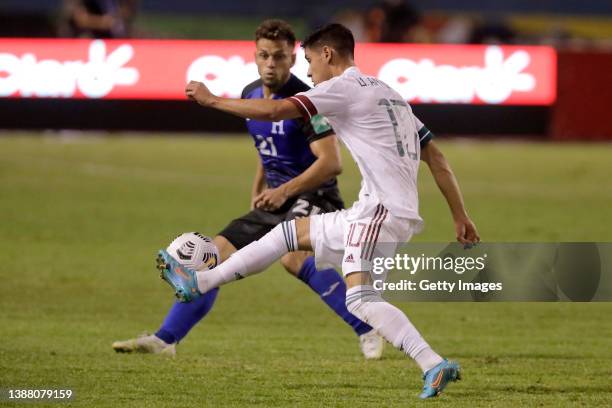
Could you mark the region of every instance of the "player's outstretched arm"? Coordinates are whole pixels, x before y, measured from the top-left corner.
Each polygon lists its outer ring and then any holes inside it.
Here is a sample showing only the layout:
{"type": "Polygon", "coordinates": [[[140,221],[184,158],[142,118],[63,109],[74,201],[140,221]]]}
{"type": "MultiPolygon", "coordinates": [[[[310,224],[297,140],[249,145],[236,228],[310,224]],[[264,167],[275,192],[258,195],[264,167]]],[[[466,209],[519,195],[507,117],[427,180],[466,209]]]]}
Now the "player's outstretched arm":
{"type": "Polygon", "coordinates": [[[475,225],[468,215],[464,205],[462,194],[455,176],[448,162],[442,153],[432,140],[421,150],[421,158],[428,166],[440,190],[444,196],[449,206],[454,221],[457,240],[465,245],[479,242],[480,238],[475,225]]]}
{"type": "Polygon", "coordinates": [[[313,190],[320,186],[327,181],[341,173],[342,169],[341,159],[339,146],[335,135],[332,134],[323,138],[310,143],[310,148],[317,159],[301,174],[276,188],[264,190],[259,196],[255,198],[255,206],[271,212],[282,206],[288,198],[296,196],[304,192],[313,190]]]}
{"type": "Polygon", "coordinates": [[[284,119],[288,119],[302,117],[301,113],[293,103],[285,99],[281,100],[265,99],[237,99],[220,97],[213,95],[203,82],[191,81],[187,84],[185,91],[187,97],[197,102],[201,105],[223,111],[240,117],[266,121],[278,121],[284,119]]]}

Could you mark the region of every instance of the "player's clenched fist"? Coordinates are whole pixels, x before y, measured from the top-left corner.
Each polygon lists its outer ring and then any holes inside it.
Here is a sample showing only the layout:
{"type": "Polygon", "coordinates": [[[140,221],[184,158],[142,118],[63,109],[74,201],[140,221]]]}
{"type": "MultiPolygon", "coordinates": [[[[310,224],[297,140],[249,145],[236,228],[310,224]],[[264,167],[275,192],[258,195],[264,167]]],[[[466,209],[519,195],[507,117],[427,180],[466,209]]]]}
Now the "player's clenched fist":
{"type": "Polygon", "coordinates": [[[203,106],[209,106],[214,98],[214,96],[206,86],[206,85],[201,82],[195,81],[190,81],[187,85],[185,89],[186,96],[191,99],[194,100],[203,106]]]}
{"type": "Polygon", "coordinates": [[[262,209],[266,211],[272,211],[276,210],[282,206],[286,202],[289,197],[286,192],[282,185],[279,187],[270,189],[266,189],[253,199],[255,209],[256,208],[262,209]]]}

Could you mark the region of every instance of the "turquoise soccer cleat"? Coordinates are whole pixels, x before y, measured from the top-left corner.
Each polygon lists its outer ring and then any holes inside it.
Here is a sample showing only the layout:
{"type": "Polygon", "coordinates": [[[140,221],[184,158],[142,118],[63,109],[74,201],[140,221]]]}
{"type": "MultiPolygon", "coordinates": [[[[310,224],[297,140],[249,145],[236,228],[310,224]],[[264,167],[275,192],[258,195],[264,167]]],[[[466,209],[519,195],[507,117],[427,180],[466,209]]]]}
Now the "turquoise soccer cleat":
{"type": "Polygon", "coordinates": [[[422,392],[419,396],[421,399],[425,399],[435,397],[441,393],[448,384],[450,382],[454,382],[461,379],[461,373],[460,366],[455,362],[450,362],[445,359],[435,367],[429,370],[424,374],[423,378],[425,382],[422,392]]]}
{"type": "Polygon", "coordinates": [[[196,272],[180,264],[165,250],[159,250],[157,258],[157,267],[160,271],[160,277],[168,283],[175,291],[175,296],[182,302],[189,302],[202,295],[199,291],[197,283],[196,272]]]}

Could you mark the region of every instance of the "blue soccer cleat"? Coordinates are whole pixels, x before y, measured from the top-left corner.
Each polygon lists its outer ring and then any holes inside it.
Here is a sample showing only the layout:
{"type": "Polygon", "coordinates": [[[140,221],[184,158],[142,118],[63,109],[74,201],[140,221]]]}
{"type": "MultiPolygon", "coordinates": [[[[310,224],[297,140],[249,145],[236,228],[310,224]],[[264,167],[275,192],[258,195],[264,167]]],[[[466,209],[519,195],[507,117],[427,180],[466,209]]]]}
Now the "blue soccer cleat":
{"type": "Polygon", "coordinates": [[[445,359],[435,367],[429,370],[424,374],[423,378],[425,382],[422,392],[419,396],[421,399],[425,399],[435,397],[441,393],[448,384],[450,382],[454,382],[461,379],[461,375],[460,366],[455,362],[450,362],[445,359]]]}
{"type": "Polygon", "coordinates": [[[195,271],[180,264],[165,250],[159,250],[157,258],[157,267],[160,271],[160,277],[168,283],[175,291],[175,296],[182,302],[189,302],[202,295],[198,289],[197,280],[195,271]]]}

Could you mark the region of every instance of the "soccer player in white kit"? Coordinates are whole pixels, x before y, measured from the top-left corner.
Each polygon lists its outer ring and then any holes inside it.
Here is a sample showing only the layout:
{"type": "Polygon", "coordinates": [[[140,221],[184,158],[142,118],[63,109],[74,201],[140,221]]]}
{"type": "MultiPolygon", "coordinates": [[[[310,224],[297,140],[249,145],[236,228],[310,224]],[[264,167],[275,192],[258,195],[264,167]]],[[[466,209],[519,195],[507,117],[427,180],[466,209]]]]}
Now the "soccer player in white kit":
{"type": "MultiPolygon", "coordinates": [[[[159,259],[162,276],[175,290],[181,300],[188,301],[216,287],[261,271],[288,252],[299,250],[314,250],[317,264],[331,264],[341,267],[347,283],[346,303],[349,311],[376,329],[386,340],[415,360],[424,373],[425,384],[420,398],[436,397],[450,382],[460,379],[460,369],[457,363],[445,360],[432,349],[402,311],[384,300],[372,286],[370,277],[372,256],[394,256],[397,245],[405,242],[421,230],[423,222],[418,211],[417,175],[421,153],[419,143],[419,131],[424,127],[399,94],[378,79],[362,74],[354,64],[354,40],[351,31],[339,24],[330,24],[311,34],[303,43],[306,58],[310,64],[308,73],[315,85],[313,89],[282,100],[240,100],[216,97],[202,83],[193,81],[186,86],[186,95],[201,104],[246,118],[275,121],[303,116],[307,118],[320,114],[326,117],[357,163],[363,180],[359,198],[350,209],[283,222],[263,237],[238,251],[214,270],[198,272],[186,269],[162,249],[159,259]]],[[[466,245],[479,242],[478,232],[465,211],[456,181],[449,167],[450,177],[435,177],[449,204],[455,223],[458,240],[466,245]]],[[[424,149],[428,156],[427,163],[445,159],[430,142],[424,149]]]]}

